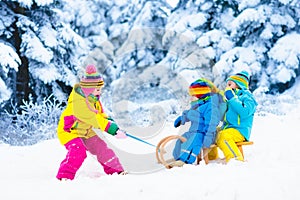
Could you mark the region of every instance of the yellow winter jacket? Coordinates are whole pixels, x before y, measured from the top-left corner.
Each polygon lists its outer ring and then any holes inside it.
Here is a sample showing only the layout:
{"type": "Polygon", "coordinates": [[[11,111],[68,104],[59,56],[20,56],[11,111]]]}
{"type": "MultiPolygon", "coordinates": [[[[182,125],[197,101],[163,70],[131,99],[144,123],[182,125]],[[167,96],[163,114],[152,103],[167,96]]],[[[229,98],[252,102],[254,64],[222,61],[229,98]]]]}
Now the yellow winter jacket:
{"type": "Polygon", "coordinates": [[[60,143],[64,145],[74,138],[82,137],[83,138],[89,138],[96,135],[92,128],[100,129],[107,132],[112,135],[115,135],[118,127],[115,123],[107,119],[108,117],[103,111],[100,101],[91,95],[86,98],[83,93],[79,85],[80,84],[76,84],[73,89],[69,97],[67,105],[65,109],[62,113],[58,125],[57,132],[60,143]]]}

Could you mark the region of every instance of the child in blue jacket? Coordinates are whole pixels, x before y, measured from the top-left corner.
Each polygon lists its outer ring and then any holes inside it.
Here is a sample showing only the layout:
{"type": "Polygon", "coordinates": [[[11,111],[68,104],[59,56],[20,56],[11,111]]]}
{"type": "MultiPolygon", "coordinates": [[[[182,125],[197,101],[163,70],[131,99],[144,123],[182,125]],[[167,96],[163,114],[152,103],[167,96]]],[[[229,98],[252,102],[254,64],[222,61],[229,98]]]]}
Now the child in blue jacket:
{"type": "Polygon", "coordinates": [[[225,157],[227,163],[231,158],[235,158],[237,160],[243,161],[243,157],[241,153],[236,144],[236,142],[249,141],[254,115],[256,109],[257,103],[253,95],[249,90],[249,80],[250,78],[248,72],[244,71],[231,76],[226,80],[227,86],[224,93],[227,103],[227,110],[224,119],[224,123],[222,129],[219,133],[217,140],[217,145],[222,151],[225,157]]]}
{"type": "Polygon", "coordinates": [[[202,148],[208,148],[215,143],[216,132],[216,128],[222,118],[222,112],[225,113],[226,104],[222,104],[223,98],[219,93],[218,95],[218,90],[211,81],[204,79],[198,79],[189,86],[189,93],[191,97],[191,106],[189,110],[183,111],[182,115],[175,120],[174,125],[176,128],[183,125],[187,122],[191,122],[191,124],[188,132],[185,133],[181,136],[186,137],[187,141],[182,143],[181,140],[178,140],[175,145],[173,152],[173,156],[177,163],[173,166],[180,166],[184,164],[184,163],[191,164],[195,161],[197,156],[202,148]]]}

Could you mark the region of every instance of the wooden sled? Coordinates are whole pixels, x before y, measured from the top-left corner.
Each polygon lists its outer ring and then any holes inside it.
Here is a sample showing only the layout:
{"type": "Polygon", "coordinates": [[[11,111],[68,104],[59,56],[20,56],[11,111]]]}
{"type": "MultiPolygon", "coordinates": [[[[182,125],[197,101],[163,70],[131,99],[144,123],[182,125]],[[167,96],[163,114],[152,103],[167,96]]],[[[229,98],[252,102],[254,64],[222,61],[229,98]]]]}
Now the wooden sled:
{"type": "Polygon", "coordinates": [[[187,139],[183,137],[178,135],[172,135],[164,138],[159,142],[156,148],[156,158],[158,162],[162,164],[168,169],[172,168],[172,163],[176,160],[172,159],[166,160],[164,158],[164,154],[166,153],[165,148],[166,144],[172,140],[176,139],[180,139],[183,142],[187,141],[185,140],[187,139]]]}
{"type": "MultiPolygon", "coordinates": [[[[185,140],[187,139],[183,137],[178,135],[171,135],[162,139],[158,144],[156,148],[156,158],[158,162],[159,163],[163,164],[167,169],[169,169],[173,167],[172,163],[176,162],[175,161],[174,159],[165,160],[164,155],[165,154],[166,154],[165,148],[166,144],[172,140],[179,139],[183,142],[187,141],[185,140]]],[[[199,164],[203,157],[205,164],[208,164],[209,163],[208,152],[209,152],[211,148],[217,147],[217,145],[216,144],[212,144],[209,148],[202,149],[200,153],[197,157],[197,161],[196,159],[197,164],[199,164]]],[[[245,141],[241,142],[237,142],[236,144],[240,151],[243,157],[244,157],[244,155],[242,146],[247,145],[252,145],[254,144],[253,141],[245,141]]]]}
{"type": "MultiPolygon", "coordinates": [[[[202,150],[202,154],[201,152],[197,157],[197,164],[199,164],[202,159],[202,156],[205,162],[205,164],[208,164],[209,161],[208,154],[211,148],[218,147],[217,146],[216,144],[212,144],[210,147],[210,148],[206,148],[202,150]]],[[[241,142],[237,142],[236,144],[240,151],[244,159],[244,155],[242,146],[245,145],[252,145],[253,143],[253,141],[245,141],[241,142]]]]}

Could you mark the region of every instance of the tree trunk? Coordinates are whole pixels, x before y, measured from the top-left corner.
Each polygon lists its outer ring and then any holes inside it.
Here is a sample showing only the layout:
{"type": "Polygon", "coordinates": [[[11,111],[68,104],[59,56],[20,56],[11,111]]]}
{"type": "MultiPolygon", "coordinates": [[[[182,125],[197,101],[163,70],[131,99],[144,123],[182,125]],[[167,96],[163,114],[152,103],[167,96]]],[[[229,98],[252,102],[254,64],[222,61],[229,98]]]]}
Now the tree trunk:
{"type": "MultiPolygon", "coordinates": [[[[23,100],[28,101],[30,92],[29,81],[30,81],[29,74],[28,59],[24,56],[20,56],[22,55],[20,51],[21,45],[22,40],[21,39],[22,31],[17,27],[16,23],[18,22],[18,18],[16,16],[16,20],[13,26],[14,30],[13,35],[13,44],[15,48],[17,53],[20,57],[21,61],[21,65],[20,65],[17,73],[16,74],[14,82],[13,80],[14,85],[13,87],[15,90],[13,94],[12,101],[18,107],[23,104],[23,100]]],[[[25,9],[21,7],[17,5],[14,10],[17,14],[25,15],[25,9]]]]}

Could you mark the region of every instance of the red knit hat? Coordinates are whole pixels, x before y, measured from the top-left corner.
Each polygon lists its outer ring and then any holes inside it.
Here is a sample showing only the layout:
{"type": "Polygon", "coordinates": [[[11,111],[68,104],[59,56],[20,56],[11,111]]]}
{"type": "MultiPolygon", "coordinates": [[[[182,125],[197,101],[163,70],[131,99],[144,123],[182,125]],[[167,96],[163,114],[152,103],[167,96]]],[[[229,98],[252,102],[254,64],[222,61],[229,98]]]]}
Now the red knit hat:
{"type": "Polygon", "coordinates": [[[97,71],[95,66],[93,65],[88,65],[86,68],[84,76],[81,78],[80,83],[81,88],[85,95],[86,96],[87,96],[93,92],[96,88],[101,88],[104,84],[103,78],[101,76],[97,71]]]}

